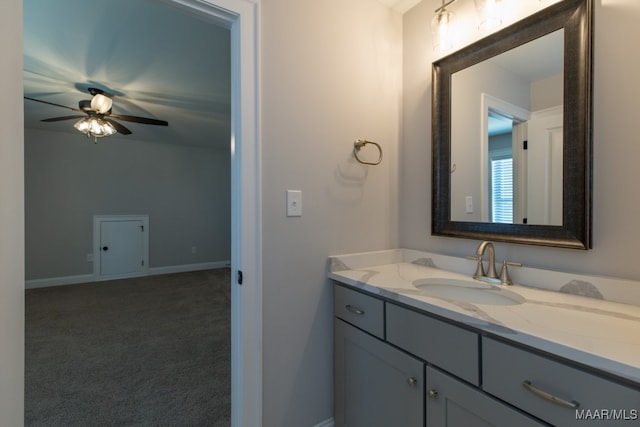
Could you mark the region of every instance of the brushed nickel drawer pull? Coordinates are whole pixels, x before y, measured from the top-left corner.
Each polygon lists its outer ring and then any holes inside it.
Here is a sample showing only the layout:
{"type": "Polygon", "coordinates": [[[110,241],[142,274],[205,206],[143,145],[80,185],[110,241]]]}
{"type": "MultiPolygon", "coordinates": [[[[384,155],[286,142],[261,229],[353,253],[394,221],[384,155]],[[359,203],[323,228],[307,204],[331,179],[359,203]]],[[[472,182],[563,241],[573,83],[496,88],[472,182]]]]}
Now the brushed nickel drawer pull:
{"type": "Polygon", "coordinates": [[[412,387],[416,387],[418,382],[417,378],[413,377],[411,377],[407,379],[407,383],[412,387]]]}
{"type": "Polygon", "coordinates": [[[525,380],[522,384],[524,388],[536,395],[544,399],[552,402],[561,406],[571,409],[577,409],[579,406],[579,402],[575,401],[576,400],[569,401],[556,396],[539,388],[534,386],[529,380],[525,380]]]}
{"type": "Polygon", "coordinates": [[[357,308],[349,304],[350,305],[346,305],[345,308],[352,313],[359,315],[364,315],[365,313],[364,311],[357,308]]]}
{"type": "Polygon", "coordinates": [[[438,398],[439,394],[439,392],[438,391],[434,389],[430,389],[428,392],[428,397],[433,400],[435,400],[438,398]]]}

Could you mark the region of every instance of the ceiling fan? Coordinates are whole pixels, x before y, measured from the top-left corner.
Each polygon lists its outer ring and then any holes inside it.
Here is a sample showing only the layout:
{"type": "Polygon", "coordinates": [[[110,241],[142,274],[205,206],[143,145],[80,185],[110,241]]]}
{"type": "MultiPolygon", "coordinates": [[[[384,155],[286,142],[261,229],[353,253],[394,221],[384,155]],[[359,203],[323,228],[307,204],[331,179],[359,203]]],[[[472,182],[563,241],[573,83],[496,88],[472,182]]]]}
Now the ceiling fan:
{"type": "Polygon", "coordinates": [[[25,96],[24,98],[33,101],[68,109],[83,114],[50,118],[41,120],[44,122],[54,122],[74,119],[78,119],[74,126],[79,131],[94,139],[115,134],[116,132],[127,136],[133,132],[115,120],[144,124],[162,126],[169,126],[167,121],[135,116],[116,114],[112,114],[112,108],[113,102],[112,97],[100,89],[89,87],[88,91],[92,96],[91,100],[80,100],[78,108],[70,107],[25,96]]]}

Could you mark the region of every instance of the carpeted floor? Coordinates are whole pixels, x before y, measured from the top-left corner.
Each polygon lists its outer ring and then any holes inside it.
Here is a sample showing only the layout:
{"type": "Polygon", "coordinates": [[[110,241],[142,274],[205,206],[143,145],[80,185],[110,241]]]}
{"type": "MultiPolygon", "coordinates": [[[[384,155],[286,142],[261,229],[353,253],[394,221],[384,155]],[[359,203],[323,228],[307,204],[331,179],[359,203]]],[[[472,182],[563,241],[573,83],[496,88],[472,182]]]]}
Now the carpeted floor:
{"type": "Polygon", "coordinates": [[[26,291],[25,426],[230,426],[230,273],[228,269],[220,269],[29,290],[26,291]]]}

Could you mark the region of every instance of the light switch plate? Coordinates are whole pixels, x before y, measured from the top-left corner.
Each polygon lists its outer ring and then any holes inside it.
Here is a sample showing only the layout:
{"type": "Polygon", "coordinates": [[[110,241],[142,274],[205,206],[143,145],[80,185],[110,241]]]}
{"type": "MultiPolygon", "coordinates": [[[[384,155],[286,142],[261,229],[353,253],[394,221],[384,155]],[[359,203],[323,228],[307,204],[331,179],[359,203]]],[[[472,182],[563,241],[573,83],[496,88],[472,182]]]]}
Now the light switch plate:
{"type": "Polygon", "coordinates": [[[466,209],[466,213],[470,214],[473,213],[474,209],[473,204],[473,200],[472,196],[466,196],[465,201],[466,209]]]}
{"type": "Polygon", "coordinates": [[[287,217],[298,217],[302,216],[302,192],[299,190],[287,190],[286,196],[287,210],[287,217]]]}

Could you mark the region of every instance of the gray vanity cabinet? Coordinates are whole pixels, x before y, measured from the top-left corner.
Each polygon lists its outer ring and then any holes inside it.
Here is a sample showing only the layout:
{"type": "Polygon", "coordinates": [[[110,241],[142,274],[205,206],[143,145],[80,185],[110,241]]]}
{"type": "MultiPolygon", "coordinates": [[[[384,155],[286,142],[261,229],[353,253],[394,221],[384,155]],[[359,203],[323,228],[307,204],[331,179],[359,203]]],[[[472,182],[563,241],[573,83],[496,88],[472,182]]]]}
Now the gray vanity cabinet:
{"type": "Polygon", "coordinates": [[[495,339],[470,328],[466,328],[419,311],[340,285],[335,285],[334,405],[336,427],[389,427],[466,427],[501,426],[505,427],[603,425],[638,425],[640,421],[640,388],[636,385],[627,385],[584,369],[577,365],[531,351],[513,343],[495,339]]]}
{"type": "Polygon", "coordinates": [[[424,363],[339,319],[335,319],[335,358],[334,362],[335,426],[360,427],[423,426],[424,376],[424,363]]]}
{"type": "Polygon", "coordinates": [[[426,426],[449,427],[539,427],[545,425],[509,407],[465,383],[433,367],[429,366],[426,369],[426,426]]]}
{"type": "Polygon", "coordinates": [[[487,395],[477,388],[480,384],[480,337],[478,333],[340,285],[334,287],[334,420],[337,427],[445,427],[494,426],[517,427],[541,426],[528,417],[487,395]]]}

